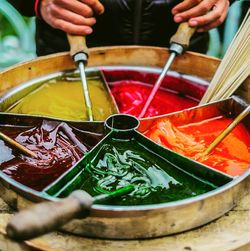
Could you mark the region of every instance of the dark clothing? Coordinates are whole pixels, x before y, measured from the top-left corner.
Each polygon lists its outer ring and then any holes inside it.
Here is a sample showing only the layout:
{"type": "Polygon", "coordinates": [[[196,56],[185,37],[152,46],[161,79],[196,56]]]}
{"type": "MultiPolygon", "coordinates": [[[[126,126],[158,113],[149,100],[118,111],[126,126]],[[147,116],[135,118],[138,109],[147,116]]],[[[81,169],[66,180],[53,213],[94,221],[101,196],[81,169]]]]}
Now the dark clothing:
{"type": "Polygon", "coordinates": [[[8,2],[12,4],[22,15],[32,17],[30,16],[35,16],[34,8],[35,0],[8,0],[8,2]]]}
{"type": "MultiPolygon", "coordinates": [[[[169,38],[176,32],[178,25],[173,20],[171,9],[181,0],[101,0],[101,1],[105,8],[104,14],[96,17],[97,21],[93,28],[94,32],[90,35],[87,36],[87,45],[90,47],[116,45],[145,45],[169,47],[169,38]]],[[[69,50],[66,34],[63,31],[54,29],[41,19],[37,18],[36,21],[36,37],[37,53],[39,56],[69,50]]],[[[193,36],[190,45],[189,50],[205,53],[208,47],[208,33],[198,33],[193,36]]],[[[34,12],[33,8],[35,0],[8,0],[24,15],[33,16],[34,12]]]]}

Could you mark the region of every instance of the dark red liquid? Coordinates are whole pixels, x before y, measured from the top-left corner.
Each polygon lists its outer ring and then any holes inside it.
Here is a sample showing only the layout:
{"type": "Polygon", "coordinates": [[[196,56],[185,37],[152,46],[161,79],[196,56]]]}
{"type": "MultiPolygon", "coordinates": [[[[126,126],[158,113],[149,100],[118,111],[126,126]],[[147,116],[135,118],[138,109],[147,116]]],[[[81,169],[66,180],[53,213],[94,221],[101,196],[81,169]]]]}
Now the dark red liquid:
{"type": "Polygon", "coordinates": [[[147,136],[156,142],[186,156],[233,176],[237,176],[243,174],[250,166],[250,135],[249,133],[243,124],[237,125],[231,133],[208,155],[203,154],[204,151],[220,132],[228,126],[233,120],[221,116],[199,122],[180,126],[175,126],[173,121],[171,121],[165,118],[159,119],[150,128],[145,134],[147,136]]]}
{"type": "MultiPolygon", "coordinates": [[[[153,73],[141,72],[126,70],[121,71],[117,70],[110,70],[112,71],[105,70],[104,74],[108,82],[119,109],[120,113],[130,114],[135,116],[139,115],[152,89],[153,85],[157,81],[158,74],[153,73]]],[[[174,112],[198,105],[198,103],[206,89],[206,85],[201,85],[193,81],[178,77],[166,76],[163,81],[160,88],[154,98],[145,115],[145,117],[150,117],[174,112]]]]}
{"type": "Polygon", "coordinates": [[[0,140],[1,146],[1,156],[0,158],[1,170],[6,174],[15,180],[27,186],[40,191],[56,179],[63,173],[75,164],[83,155],[88,150],[85,145],[80,142],[72,130],[67,124],[63,123],[44,121],[41,125],[34,127],[14,127],[0,126],[1,131],[27,148],[37,154],[37,159],[26,156],[15,150],[0,140]]]}

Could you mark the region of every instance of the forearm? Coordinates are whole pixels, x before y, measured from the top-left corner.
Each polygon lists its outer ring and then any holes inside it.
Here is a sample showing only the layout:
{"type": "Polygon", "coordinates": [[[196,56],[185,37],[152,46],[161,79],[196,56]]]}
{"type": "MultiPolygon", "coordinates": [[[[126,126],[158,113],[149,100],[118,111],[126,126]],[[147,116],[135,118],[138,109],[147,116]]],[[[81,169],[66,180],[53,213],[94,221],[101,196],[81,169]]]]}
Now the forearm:
{"type": "Polygon", "coordinates": [[[8,2],[12,4],[22,15],[27,16],[35,16],[34,5],[35,7],[35,0],[8,0],[8,2]]]}

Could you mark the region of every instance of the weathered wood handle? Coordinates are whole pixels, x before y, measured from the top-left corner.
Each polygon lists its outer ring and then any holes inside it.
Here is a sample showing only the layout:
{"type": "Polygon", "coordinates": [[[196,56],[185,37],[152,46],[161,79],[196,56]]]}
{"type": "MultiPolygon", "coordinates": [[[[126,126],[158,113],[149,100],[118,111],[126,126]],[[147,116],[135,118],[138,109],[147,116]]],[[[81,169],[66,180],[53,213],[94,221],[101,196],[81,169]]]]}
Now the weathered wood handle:
{"type": "Polygon", "coordinates": [[[171,37],[170,42],[171,43],[176,43],[182,45],[184,49],[188,48],[190,40],[192,36],[195,32],[196,31],[196,27],[190,27],[187,22],[184,22],[179,25],[179,26],[176,33],[171,37]]]}
{"type": "Polygon", "coordinates": [[[70,46],[70,53],[71,57],[73,57],[78,53],[82,52],[86,54],[88,57],[89,53],[89,50],[86,44],[86,40],[85,36],[81,36],[75,35],[67,34],[68,41],[70,46]]]}
{"type": "Polygon", "coordinates": [[[23,210],[18,213],[11,219],[6,228],[7,235],[12,239],[17,240],[25,240],[34,238],[54,230],[62,226],[71,220],[75,218],[83,218],[88,216],[90,210],[93,203],[93,198],[87,193],[80,190],[75,191],[68,197],[55,202],[46,202],[40,203],[28,209],[23,210]]]}

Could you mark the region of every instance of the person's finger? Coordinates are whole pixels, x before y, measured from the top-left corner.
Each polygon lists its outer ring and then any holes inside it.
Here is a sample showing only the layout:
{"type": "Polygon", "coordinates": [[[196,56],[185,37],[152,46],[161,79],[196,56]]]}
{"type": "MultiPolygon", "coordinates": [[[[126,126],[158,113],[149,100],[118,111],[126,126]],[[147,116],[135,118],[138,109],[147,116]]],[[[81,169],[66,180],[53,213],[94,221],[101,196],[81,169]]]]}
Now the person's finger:
{"type": "Polygon", "coordinates": [[[83,16],[79,15],[75,13],[60,7],[56,6],[55,5],[52,9],[51,7],[51,16],[52,16],[57,19],[61,19],[65,21],[71,22],[72,24],[79,25],[93,26],[96,22],[95,18],[91,17],[90,18],[86,18],[83,16]]]}
{"type": "Polygon", "coordinates": [[[211,10],[214,5],[217,1],[218,0],[204,0],[194,7],[190,9],[180,13],[174,16],[174,21],[178,23],[181,22],[186,21],[193,17],[196,17],[201,16],[205,14],[210,10],[211,10]]]}
{"type": "Polygon", "coordinates": [[[193,18],[191,18],[188,22],[190,26],[203,26],[211,23],[217,20],[218,19],[227,12],[229,6],[229,2],[227,1],[217,1],[219,2],[215,5],[214,5],[213,9],[206,14],[205,15],[193,18]]]}
{"type": "Polygon", "coordinates": [[[205,26],[198,29],[197,28],[197,32],[206,32],[212,29],[217,27],[217,26],[221,24],[220,20],[218,19],[214,21],[207,25],[205,25],[205,26]]]}
{"type": "Polygon", "coordinates": [[[197,29],[197,32],[206,32],[212,29],[217,27],[218,26],[222,23],[223,23],[227,15],[227,11],[224,11],[218,19],[208,24],[197,29]]]}
{"type": "Polygon", "coordinates": [[[185,11],[195,6],[201,2],[203,0],[185,0],[175,6],[172,10],[172,14],[175,15],[178,13],[185,11]]]}
{"type": "Polygon", "coordinates": [[[78,25],[73,24],[69,22],[65,21],[61,19],[55,19],[52,26],[55,28],[65,31],[67,33],[75,35],[87,35],[92,33],[93,31],[91,27],[90,26],[78,25]]]}
{"type": "Polygon", "coordinates": [[[79,0],[82,2],[91,7],[93,11],[97,14],[102,14],[104,11],[104,6],[98,1],[100,0],[79,0]]]}
{"type": "Polygon", "coordinates": [[[55,0],[54,3],[54,5],[58,6],[71,11],[79,15],[86,17],[92,17],[94,13],[91,7],[77,0],[55,0]]]}

